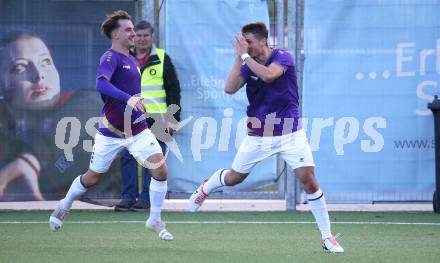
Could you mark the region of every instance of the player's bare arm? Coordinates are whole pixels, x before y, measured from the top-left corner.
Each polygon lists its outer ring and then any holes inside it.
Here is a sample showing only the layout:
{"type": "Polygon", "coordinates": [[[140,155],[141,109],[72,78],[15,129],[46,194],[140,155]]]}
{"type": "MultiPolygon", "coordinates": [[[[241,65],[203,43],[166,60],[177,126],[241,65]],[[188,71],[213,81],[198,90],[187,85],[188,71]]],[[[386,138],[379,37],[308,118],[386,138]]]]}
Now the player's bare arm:
{"type": "Polygon", "coordinates": [[[240,75],[240,67],[242,63],[241,59],[238,55],[231,70],[226,80],[225,84],[224,91],[229,94],[233,94],[235,93],[244,85],[245,81],[240,75]]]}
{"type": "Polygon", "coordinates": [[[262,80],[267,83],[270,83],[280,77],[284,72],[281,66],[275,63],[272,63],[268,66],[264,66],[260,64],[253,59],[252,58],[248,58],[247,60],[246,58],[246,63],[251,70],[262,80]]]}
{"type": "MultiPolygon", "coordinates": [[[[281,76],[284,72],[283,68],[279,65],[275,63],[271,63],[269,66],[264,66],[264,63],[268,60],[268,56],[257,58],[261,61],[257,61],[253,58],[249,56],[243,60],[248,66],[251,70],[253,72],[262,80],[267,83],[270,83],[281,76]]],[[[235,37],[235,41],[233,44],[237,54],[241,57],[243,55],[248,53],[249,47],[248,40],[241,35],[235,37]]]]}

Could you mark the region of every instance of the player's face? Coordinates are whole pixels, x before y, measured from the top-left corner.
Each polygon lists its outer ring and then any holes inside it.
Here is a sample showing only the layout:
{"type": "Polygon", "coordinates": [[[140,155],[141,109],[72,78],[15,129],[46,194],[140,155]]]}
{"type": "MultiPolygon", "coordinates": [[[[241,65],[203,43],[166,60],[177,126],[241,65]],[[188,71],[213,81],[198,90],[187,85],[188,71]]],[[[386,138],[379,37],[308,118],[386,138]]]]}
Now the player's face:
{"type": "Polygon", "coordinates": [[[150,29],[141,29],[136,31],[135,43],[135,47],[138,49],[149,49],[151,48],[153,43],[153,39],[150,29]]]}
{"type": "Polygon", "coordinates": [[[119,26],[120,25],[118,29],[117,28],[117,33],[115,39],[117,41],[124,47],[128,49],[134,47],[134,39],[136,35],[134,31],[134,26],[131,20],[123,19],[119,20],[118,19],[119,26]]]}
{"type": "Polygon", "coordinates": [[[44,108],[52,106],[56,103],[60,93],[60,80],[58,72],[55,66],[51,55],[47,47],[43,41],[38,38],[31,37],[17,40],[9,45],[9,58],[11,59],[6,73],[5,84],[7,89],[12,92],[12,102],[15,107],[20,108],[44,108]]]}
{"type": "Polygon", "coordinates": [[[243,34],[243,36],[246,40],[249,46],[248,51],[249,55],[253,58],[255,59],[264,54],[264,49],[266,46],[266,42],[265,38],[264,38],[260,40],[252,33],[245,33],[247,34],[243,34]]]}

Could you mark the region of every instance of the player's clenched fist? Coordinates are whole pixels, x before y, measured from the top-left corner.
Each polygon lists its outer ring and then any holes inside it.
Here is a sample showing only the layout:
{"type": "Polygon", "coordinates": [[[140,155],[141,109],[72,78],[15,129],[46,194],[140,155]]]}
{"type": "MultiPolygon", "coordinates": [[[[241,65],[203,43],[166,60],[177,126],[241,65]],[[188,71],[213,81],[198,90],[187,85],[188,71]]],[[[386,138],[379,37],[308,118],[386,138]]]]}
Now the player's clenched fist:
{"type": "Polygon", "coordinates": [[[136,111],[140,111],[144,112],[146,111],[143,102],[143,98],[135,96],[133,96],[127,101],[127,105],[131,107],[136,111]]]}

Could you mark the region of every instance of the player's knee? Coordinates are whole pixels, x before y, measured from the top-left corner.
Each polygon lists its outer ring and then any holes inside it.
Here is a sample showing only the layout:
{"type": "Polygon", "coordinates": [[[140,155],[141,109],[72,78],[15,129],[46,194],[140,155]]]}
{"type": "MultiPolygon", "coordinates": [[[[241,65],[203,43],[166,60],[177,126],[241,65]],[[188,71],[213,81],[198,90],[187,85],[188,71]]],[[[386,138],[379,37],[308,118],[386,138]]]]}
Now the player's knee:
{"type": "Polygon", "coordinates": [[[97,184],[98,184],[102,177],[102,174],[96,173],[89,170],[84,174],[81,177],[81,181],[84,185],[85,187],[89,188],[94,186],[97,184]]]}
{"type": "Polygon", "coordinates": [[[319,190],[319,185],[314,174],[314,170],[313,167],[303,167],[295,169],[295,173],[302,185],[306,193],[314,193],[319,190]]]}
{"type": "Polygon", "coordinates": [[[303,181],[304,189],[307,193],[314,193],[319,190],[319,185],[313,172],[307,172],[305,176],[303,181]]]}
{"type": "Polygon", "coordinates": [[[232,170],[231,171],[230,170],[224,180],[226,185],[229,186],[233,186],[238,184],[242,182],[243,182],[246,177],[246,175],[240,174],[232,170]]]}
{"type": "Polygon", "coordinates": [[[151,168],[150,173],[154,179],[161,181],[166,180],[167,178],[167,167],[165,164],[156,169],[152,169],[151,168]]]}
{"type": "Polygon", "coordinates": [[[158,171],[157,176],[158,181],[159,180],[166,180],[167,178],[167,171],[166,166],[161,167],[158,171]]]}
{"type": "Polygon", "coordinates": [[[305,186],[304,189],[306,192],[306,193],[311,194],[317,192],[319,190],[319,186],[317,182],[312,181],[310,182],[306,185],[303,186],[305,186]]]}

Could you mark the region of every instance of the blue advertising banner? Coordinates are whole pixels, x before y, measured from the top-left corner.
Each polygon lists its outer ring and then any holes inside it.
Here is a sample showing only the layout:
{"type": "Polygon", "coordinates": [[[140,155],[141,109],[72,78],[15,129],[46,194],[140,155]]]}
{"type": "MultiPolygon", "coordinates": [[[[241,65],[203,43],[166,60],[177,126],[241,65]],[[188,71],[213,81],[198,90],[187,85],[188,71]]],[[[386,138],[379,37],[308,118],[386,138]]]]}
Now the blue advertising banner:
{"type": "Polygon", "coordinates": [[[393,0],[327,1],[305,0],[304,39],[305,55],[303,93],[303,114],[315,159],[317,175],[329,200],[335,202],[412,201],[423,201],[432,200],[435,178],[433,117],[427,106],[439,92],[440,54],[440,1],[393,0]]]}
{"type": "MultiPolygon", "coordinates": [[[[232,96],[223,92],[225,80],[234,61],[236,55],[231,43],[235,35],[239,34],[242,25],[251,22],[262,21],[269,27],[269,15],[266,1],[256,0],[239,1],[235,0],[213,1],[208,4],[203,0],[178,0],[165,2],[165,11],[166,27],[165,31],[166,49],[176,67],[181,85],[182,107],[182,129],[175,134],[176,146],[171,148],[167,161],[170,168],[169,190],[183,192],[192,192],[200,183],[204,179],[220,168],[230,168],[236,151],[246,133],[246,107],[248,103],[244,88],[232,96]]],[[[271,158],[257,166],[246,181],[234,189],[250,190],[272,183],[276,176],[276,158],[271,158]]]]}

